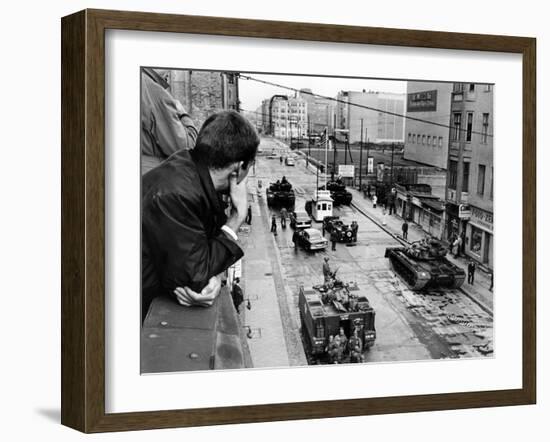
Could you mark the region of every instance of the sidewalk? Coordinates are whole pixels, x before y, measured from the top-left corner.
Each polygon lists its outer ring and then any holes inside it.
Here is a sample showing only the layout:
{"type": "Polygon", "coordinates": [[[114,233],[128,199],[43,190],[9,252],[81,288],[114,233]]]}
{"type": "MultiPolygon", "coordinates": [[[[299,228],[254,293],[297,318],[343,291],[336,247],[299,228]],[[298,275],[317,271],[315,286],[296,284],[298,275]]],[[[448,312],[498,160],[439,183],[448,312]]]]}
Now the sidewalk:
{"type": "MultiPolygon", "coordinates": [[[[395,215],[386,215],[386,225],[382,225],[383,219],[383,207],[373,208],[371,199],[365,198],[361,191],[348,187],[347,189],[352,193],[353,197],[352,205],[366,216],[399,241],[405,245],[426,237],[427,235],[420,227],[409,221],[408,239],[407,241],[402,238],[402,234],[401,227],[403,223],[403,219],[395,215]]],[[[468,284],[466,281],[461,288],[463,290],[492,314],[493,308],[493,292],[489,291],[491,274],[483,271],[478,267],[475,273],[475,281],[473,285],[468,284]]],[[[447,258],[456,265],[463,268],[467,274],[468,259],[462,257],[456,258],[452,255],[448,253],[447,258]]]]}

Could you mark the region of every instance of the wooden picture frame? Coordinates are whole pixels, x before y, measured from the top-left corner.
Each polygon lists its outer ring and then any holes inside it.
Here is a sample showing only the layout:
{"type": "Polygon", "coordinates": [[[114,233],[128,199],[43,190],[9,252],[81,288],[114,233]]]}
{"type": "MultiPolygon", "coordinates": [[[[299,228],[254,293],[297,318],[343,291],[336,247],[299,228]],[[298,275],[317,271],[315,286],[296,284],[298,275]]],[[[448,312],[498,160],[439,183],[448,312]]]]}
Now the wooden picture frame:
{"type": "Polygon", "coordinates": [[[530,404],[536,401],[536,78],[536,40],[532,38],[331,25],[99,10],[84,10],[62,19],[62,338],[62,424],[86,432],[99,432],[300,419],[530,404]],[[105,180],[105,33],[106,29],[113,29],[315,41],[499,52],[521,54],[523,71],[523,311],[522,387],[518,389],[293,403],[109,414],[105,412],[105,180]]]}

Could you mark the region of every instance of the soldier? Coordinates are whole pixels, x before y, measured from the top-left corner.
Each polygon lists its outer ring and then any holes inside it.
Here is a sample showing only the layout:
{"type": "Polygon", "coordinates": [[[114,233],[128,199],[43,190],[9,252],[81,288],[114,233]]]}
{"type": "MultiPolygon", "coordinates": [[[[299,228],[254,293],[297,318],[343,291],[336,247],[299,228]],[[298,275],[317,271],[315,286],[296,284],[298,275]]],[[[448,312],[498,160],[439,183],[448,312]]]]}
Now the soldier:
{"type": "Polygon", "coordinates": [[[272,216],[271,228],[271,232],[274,233],[275,237],[277,234],[277,225],[275,215],[272,216]]]}
{"type": "Polygon", "coordinates": [[[402,225],[402,235],[403,239],[407,240],[408,234],[409,225],[408,224],[406,220],[405,220],[402,225]]]}
{"type": "Polygon", "coordinates": [[[348,339],[342,327],[340,327],[339,331],[339,335],[337,336],[339,339],[339,344],[341,349],[342,355],[345,351],[346,354],[348,350],[348,339]]]}
{"type": "Polygon", "coordinates": [[[336,249],[336,243],[338,239],[338,236],[335,230],[333,230],[330,235],[330,239],[332,244],[332,251],[335,251],[336,249]]]}
{"type": "Polygon", "coordinates": [[[286,208],[283,207],[281,210],[280,217],[281,215],[281,227],[284,229],[286,229],[286,224],[287,212],[286,208]]]}
{"type": "Polygon", "coordinates": [[[353,334],[353,335],[349,340],[349,347],[350,351],[352,351],[356,348],[358,348],[360,353],[361,352],[363,347],[361,339],[358,335],[358,331],[355,327],[353,334]]]}
{"type": "Polygon", "coordinates": [[[323,269],[324,283],[327,284],[332,278],[332,272],[328,260],[329,262],[329,257],[326,257],[325,256],[322,271],[323,269]]]}

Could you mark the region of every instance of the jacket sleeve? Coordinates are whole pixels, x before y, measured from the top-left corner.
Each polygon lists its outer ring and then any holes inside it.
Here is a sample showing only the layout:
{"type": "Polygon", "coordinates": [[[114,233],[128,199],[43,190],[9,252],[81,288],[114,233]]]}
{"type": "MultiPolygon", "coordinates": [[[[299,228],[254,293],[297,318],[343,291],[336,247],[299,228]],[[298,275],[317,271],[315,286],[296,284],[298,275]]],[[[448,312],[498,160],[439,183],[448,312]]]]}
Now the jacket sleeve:
{"type": "Polygon", "coordinates": [[[181,149],[190,149],[194,147],[198,132],[189,116],[183,107],[182,104],[161,87],[155,84],[157,97],[155,104],[153,113],[154,123],[154,132],[155,138],[161,149],[167,157],[181,149]]]}
{"type": "Polygon", "coordinates": [[[177,287],[187,286],[198,293],[207,285],[209,279],[225,270],[243,256],[243,252],[236,242],[228,237],[219,228],[213,237],[209,238],[202,220],[206,215],[191,203],[182,199],[180,195],[171,194],[155,197],[148,211],[143,216],[144,233],[151,249],[155,251],[155,264],[162,286],[166,289],[172,290],[177,287]]]}

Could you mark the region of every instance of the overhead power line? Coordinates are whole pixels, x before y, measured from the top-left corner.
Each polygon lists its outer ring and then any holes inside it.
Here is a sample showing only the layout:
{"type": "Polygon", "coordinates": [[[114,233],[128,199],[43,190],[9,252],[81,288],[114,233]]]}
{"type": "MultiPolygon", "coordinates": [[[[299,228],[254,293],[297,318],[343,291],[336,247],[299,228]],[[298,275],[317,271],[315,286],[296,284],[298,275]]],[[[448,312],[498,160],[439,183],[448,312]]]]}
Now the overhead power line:
{"type": "Polygon", "coordinates": [[[301,94],[309,95],[338,103],[346,104],[360,108],[393,116],[423,123],[448,129],[457,130],[457,128],[460,132],[468,132],[474,134],[493,138],[493,134],[479,132],[474,130],[470,131],[464,128],[459,128],[449,125],[435,122],[416,117],[373,107],[339,99],[337,98],[325,96],[311,92],[312,91],[303,90],[256,78],[240,73],[239,72],[239,77],[245,80],[253,81],[275,87],[281,88],[301,94]]]}

